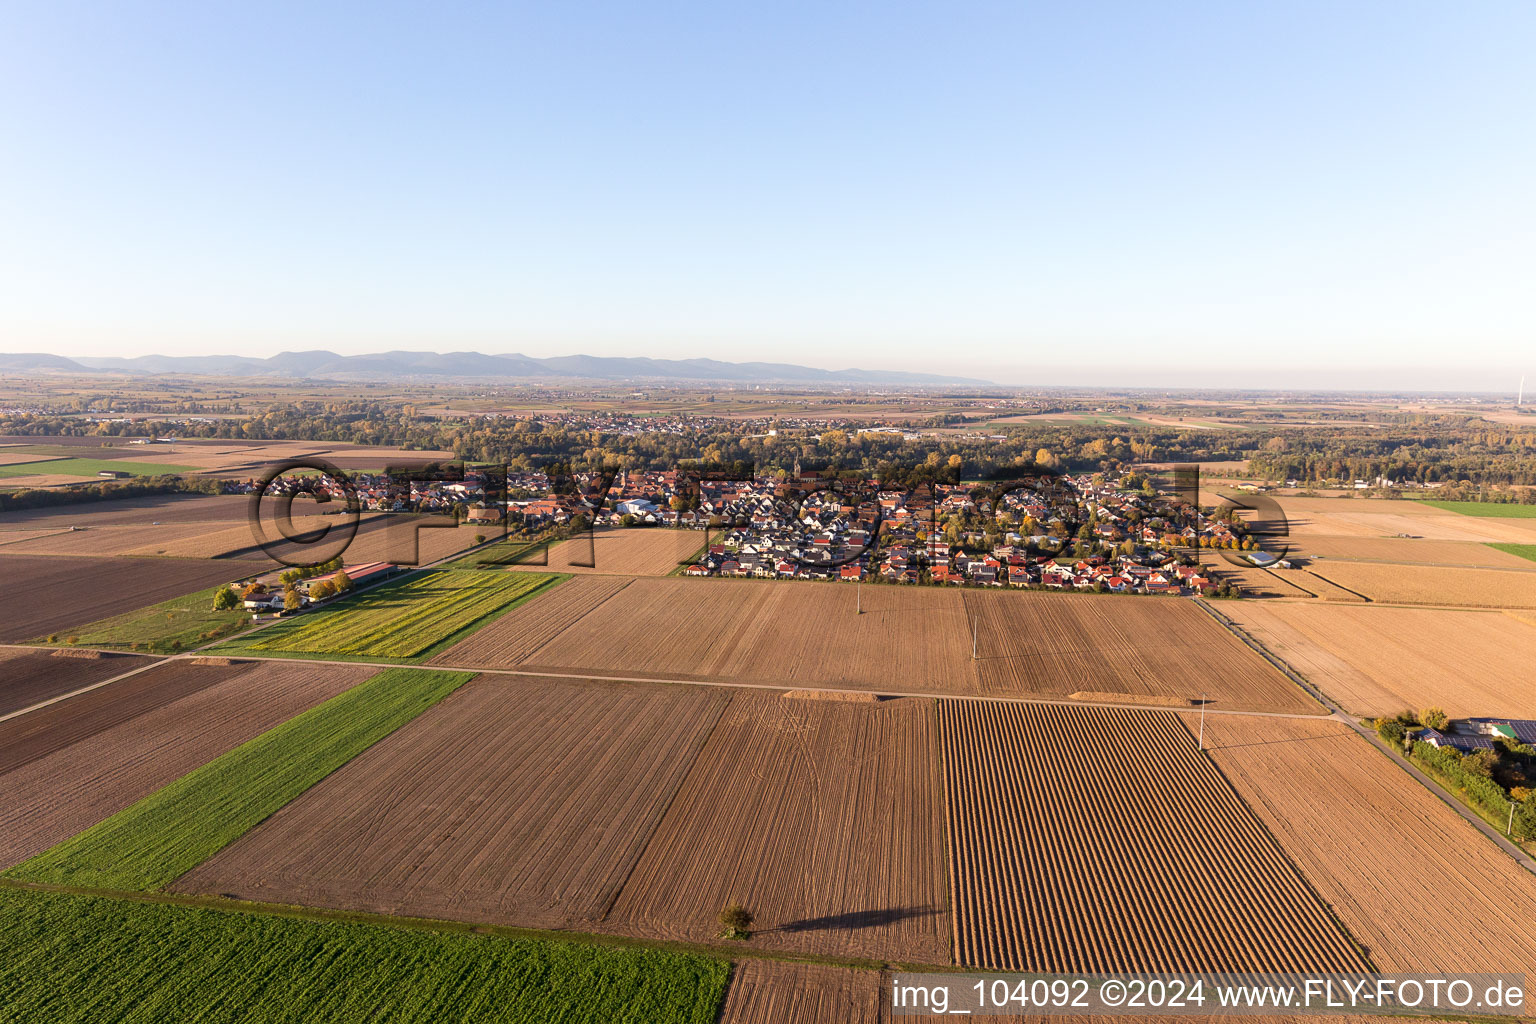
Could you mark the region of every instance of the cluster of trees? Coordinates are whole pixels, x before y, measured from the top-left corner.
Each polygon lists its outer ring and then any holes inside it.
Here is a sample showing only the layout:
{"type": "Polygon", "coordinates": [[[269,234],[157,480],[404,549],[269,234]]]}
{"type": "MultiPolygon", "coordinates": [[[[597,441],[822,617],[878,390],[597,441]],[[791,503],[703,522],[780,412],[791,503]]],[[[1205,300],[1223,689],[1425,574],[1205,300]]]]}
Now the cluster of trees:
{"type": "Polygon", "coordinates": [[[10,491],[0,491],[0,512],[52,507],[78,503],[178,493],[196,493],[213,494],[222,493],[222,484],[217,480],[206,478],[184,478],[173,475],[155,475],[119,481],[108,481],[48,489],[26,488],[10,491]]]}
{"type": "Polygon", "coordinates": [[[1383,740],[1409,754],[1414,761],[1460,793],[1471,803],[1485,812],[1498,824],[1513,828],[1519,839],[1536,839],[1536,791],[1530,784],[1536,772],[1536,748],[1500,737],[1492,749],[1480,749],[1466,755],[1451,747],[1437,747],[1426,742],[1409,740],[1409,732],[1422,726],[1443,731],[1450,725],[1449,716],[1441,708],[1431,707],[1418,712],[1406,710],[1394,717],[1378,719],[1374,726],[1383,740]]]}
{"type": "MultiPolygon", "coordinates": [[[[342,561],[339,556],[323,564],[310,567],[295,567],[284,571],[278,578],[283,587],[283,606],[285,611],[294,611],[303,607],[304,600],[297,588],[301,580],[331,573],[335,574],[331,580],[321,580],[309,589],[310,598],[318,601],[350,591],[355,584],[342,567],[342,561]]],[[[213,609],[217,611],[238,609],[243,601],[267,595],[269,591],[266,584],[254,581],[237,593],[234,587],[226,585],[214,593],[213,609]]]]}

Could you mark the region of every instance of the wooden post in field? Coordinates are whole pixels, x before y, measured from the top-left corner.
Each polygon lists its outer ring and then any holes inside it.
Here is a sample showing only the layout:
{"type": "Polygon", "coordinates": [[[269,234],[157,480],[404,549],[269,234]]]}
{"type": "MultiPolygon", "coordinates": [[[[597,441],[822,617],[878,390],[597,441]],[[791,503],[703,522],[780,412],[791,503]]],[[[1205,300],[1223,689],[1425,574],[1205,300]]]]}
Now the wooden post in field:
{"type": "Polygon", "coordinates": [[[978,641],[979,631],[979,616],[973,618],[973,660],[977,660],[978,641]]]}
{"type": "Polygon", "coordinates": [[[1207,694],[1203,692],[1201,700],[1199,736],[1199,740],[1198,744],[1199,750],[1203,752],[1203,734],[1204,712],[1207,698],[1207,694]]]}
{"type": "Polygon", "coordinates": [[[861,615],[862,611],[861,592],[862,576],[856,578],[856,615],[861,615]]]}

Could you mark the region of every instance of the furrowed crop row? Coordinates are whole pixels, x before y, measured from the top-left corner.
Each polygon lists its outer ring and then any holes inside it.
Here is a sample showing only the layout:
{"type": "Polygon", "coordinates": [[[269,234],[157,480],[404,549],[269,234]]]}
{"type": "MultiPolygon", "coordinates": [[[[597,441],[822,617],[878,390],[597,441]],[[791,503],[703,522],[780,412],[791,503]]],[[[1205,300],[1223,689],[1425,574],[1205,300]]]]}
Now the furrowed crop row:
{"type": "Polygon", "coordinates": [[[957,960],[966,964],[1010,970],[1298,970],[1359,968],[1364,961],[1269,835],[1205,758],[1182,723],[1170,712],[945,702],[940,711],[946,774],[957,960]]]}

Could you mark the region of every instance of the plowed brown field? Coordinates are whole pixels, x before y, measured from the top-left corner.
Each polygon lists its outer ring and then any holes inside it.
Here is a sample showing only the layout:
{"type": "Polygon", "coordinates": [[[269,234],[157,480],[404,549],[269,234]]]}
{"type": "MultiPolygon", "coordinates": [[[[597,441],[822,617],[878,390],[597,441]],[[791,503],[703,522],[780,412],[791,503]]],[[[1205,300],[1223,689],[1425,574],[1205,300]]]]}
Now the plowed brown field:
{"type": "Polygon", "coordinates": [[[344,767],[172,886],[184,892],[231,892],[254,899],[388,913],[556,928],[590,926],[605,913],[727,701],[727,693],[706,688],[481,677],[344,767]]]}
{"type": "Polygon", "coordinates": [[[565,581],[537,599],[518,606],[435,658],[432,663],[460,667],[511,668],[629,584],[629,578],[602,576],[579,576],[565,581]]]}
{"type": "Polygon", "coordinates": [[[874,704],[788,700],[767,693],[739,693],[718,723],[604,924],[604,929],[671,939],[710,941],[718,934],[717,914],[727,903],[740,902],[755,914],[752,944],[760,948],[919,962],[947,961],[950,929],[945,903],[943,838],[933,702],[906,698],[874,704]]]}
{"type": "Polygon", "coordinates": [[[1536,571],[1519,571],[1377,564],[1373,563],[1337,561],[1314,566],[1314,574],[1381,603],[1421,604],[1503,608],[1536,608],[1536,571]]]}
{"type": "Polygon", "coordinates": [[[514,571],[544,571],[635,576],[667,576],[702,548],[705,541],[704,531],[643,528],[618,528],[592,531],[560,542],[548,550],[547,565],[530,564],[509,566],[514,571]]]}
{"type": "Polygon", "coordinates": [[[1222,605],[1221,610],[1348,711],[1358,715],[1376,716],[1439,705],[1454,717],[1477,716],[1536,717],[1536,693],[1530,683],[1532,665],[1536,665],[1536,629],[1499,612],[1364,606],[1346,607],[1293,603],[1239,602],[1222,605]]]}
{"type": "Polygon", "coordinates": [[[54,656],[52,652],[23,648],[0,648],[0,715],[4,715],[128,671],[148,663],[143,659],[126,655],[88,659],[54,656]]]}
{"type": "Polygon", "coordinates": [[[831,583],[671,579],[637,579],[529,656],[523,668],[556,671],[583,669],[609,674],[770,683],[793,687],[817,686],[895,691],[978,692],[962,598],[956,591],[894,587],[864,588],[864,615],[857,615],[855,588],[831,583]]]}
{"type": "MultiPolygon", "coordinates": [[[[147,685],[172,687],[169,680],[184,675],[189,693],[62,746],[54,745],[72,730],[72,720],[53,718],[57,729],[28,737],[33,753],[53,745],[52,751],[30,758],[0,776],[0,867],[9,867],[48,848],[146,796],[202,764],[366,678],[375,669],[364,666],[312,666],[289,663],[245,663],[226,667],[198,666],[178,660],[132,678],[147,685]]],[[[24,735],[36,724],[28,720],[56,709],[79,711],[74,702],[104,695],[84,707],[99,707],[107,714],[119,713],[115,683],[91,693],[0,724],[0,730],[24,735]]]]}
{"type": "Polygon", "coordinates": [[[1356,938],[1368,947],[1378,968],[1387,973],[1448,971],[1536,972],[1536,880],[1426,789],[1341,723],[1208,715],[1205,728],[1213,758],[1356,938]]]}
{"type": "Polygon", "coordinates": [[[805,963],[747,960],[736,963],[719,1020],[720,1024],[881,1024],[881,976],[879,972],[805,963]]]}
{"type": "Polygon", "coordinates": [[[1206,695],[1220,707],[1326,713],[1324,709],[1192,602],[1172,598],[965,591],[963,596],[969,617],[979,618],[980,639],[977,665],[983,692],[992,694],[1066,696],[1075,691],[1098,691],[1193,699],[1206,695]]]}
{"type": "Polygon", "coordinates": [[[950,865],[957,961],[967,965],[1020,972],[1362,970],[1367,963],[1252,812],[1196,747],[1195,738],[1173,712],[941,700],[939,715],[949,813],[950,865]]]}
{"type": "Polygon", "coordinates": [[[186,560],[152,560],[121,558],[77,558],[65,556],[27,556],[0,554],[0,642],[27,640],[54,632],[67,636],[69,628],[206,588],[241,575],[227,563],[186,560]]]}

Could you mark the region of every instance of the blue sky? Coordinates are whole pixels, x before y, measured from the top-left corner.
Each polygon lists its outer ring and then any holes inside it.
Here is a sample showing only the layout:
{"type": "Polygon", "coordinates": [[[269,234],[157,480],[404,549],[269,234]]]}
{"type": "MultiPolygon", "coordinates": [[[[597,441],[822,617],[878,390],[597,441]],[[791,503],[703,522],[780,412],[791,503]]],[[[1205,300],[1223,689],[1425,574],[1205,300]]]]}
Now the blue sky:
{"type": "Polygon", "coordinates": [[[744,358],[972,373],[1007,383],[1238,383],[1514,387],[1536,343],[1536,4],[1516,3],[633,4],[157,3],[6,3],[0,57],[0,349],[81,355],[392,348],[744,358]]]}

